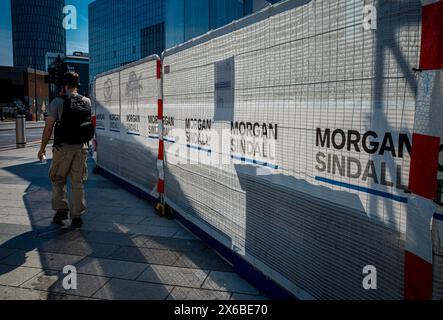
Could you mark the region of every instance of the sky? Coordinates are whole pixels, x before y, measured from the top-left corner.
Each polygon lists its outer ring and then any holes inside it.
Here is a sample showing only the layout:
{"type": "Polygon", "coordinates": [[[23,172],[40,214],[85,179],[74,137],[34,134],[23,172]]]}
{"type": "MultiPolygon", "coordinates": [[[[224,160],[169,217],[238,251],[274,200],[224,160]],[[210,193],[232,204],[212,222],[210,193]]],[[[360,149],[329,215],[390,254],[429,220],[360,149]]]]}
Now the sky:
{"type": "MultiPolygon", "coordinates": [[[[66,34],[67,40],[67,54],[72,54],[73,51],[89,52],[88,47],[88,4],[95,0],[65,0],[65,5],[74,5],[77,9],[77,30],[67,30],[66,34]]],[[[11,26],[11,17],[10,0],[0,0],[0,66],[13,66],[13,56],[11,26]]]]}

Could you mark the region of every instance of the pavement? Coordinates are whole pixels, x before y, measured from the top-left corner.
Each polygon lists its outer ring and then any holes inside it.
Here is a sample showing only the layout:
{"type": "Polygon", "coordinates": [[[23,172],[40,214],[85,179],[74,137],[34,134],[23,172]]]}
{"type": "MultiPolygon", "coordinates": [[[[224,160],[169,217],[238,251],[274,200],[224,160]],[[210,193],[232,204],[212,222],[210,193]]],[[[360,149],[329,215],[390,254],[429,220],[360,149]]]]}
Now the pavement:
{"type": "Polygon", "coordinates": [[[47,164],[36,162],[37,146],[23,149],[0,151],[0,300],[75,300],[79,299],[134,300],[217,300],[257,300],[266,299],[257,289],[234,272],[231,266],[214,251],[174,220],[169,220],[159,217],[150,203],[131,194],[99,175],[94,175],[91,170],[93,163],[89,160],[89,179],[86,185],[88,209],[84,216],[84,224],[81,230],[55,226],[51,222],[52,218],[50,185],[47,175],[50,163],[51,153],[49,147],[47,153],[49,160],[47,164]],[[63,271],[64,266],[75,266],[77,274],[77,289],[65,289],[68,279],[63,271]]]}

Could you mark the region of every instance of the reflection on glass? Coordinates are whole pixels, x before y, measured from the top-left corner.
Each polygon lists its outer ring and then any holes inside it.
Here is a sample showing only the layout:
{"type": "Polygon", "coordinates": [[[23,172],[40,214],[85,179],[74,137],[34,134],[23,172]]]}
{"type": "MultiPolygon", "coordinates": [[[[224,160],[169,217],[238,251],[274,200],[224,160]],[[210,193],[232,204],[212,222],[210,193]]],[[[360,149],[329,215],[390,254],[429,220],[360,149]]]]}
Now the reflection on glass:
{"type": "Polygon", "coordinates": [[[185,41],[205,33],[209,30],[209,12],[210,6],[208,0],[185,0],[185,41]]]}
{"type": "Polygon", "coordinates": [[[210,0],[210,23],[211,29],[215,29],[220,27],[244,16],[244,0],[210,0]]]}
{"type": "Polygon", "coordinates": [[[166,48],[172,47],[185,41],[184,32],[185,27],[184,22],[185,22],[184,11],[185,0],[165,0],[165,25],[166,31],[165,35],[166,39],[166,48]]]}
{"type": "Polygon", "coordinates": [[[212,29],[218,28],[251,13],[264,8],[271,3],[275,3],[280,0],[165,0],[165,26],[166,48],[169,48],[189,40],[205,33],[212,29]]]}

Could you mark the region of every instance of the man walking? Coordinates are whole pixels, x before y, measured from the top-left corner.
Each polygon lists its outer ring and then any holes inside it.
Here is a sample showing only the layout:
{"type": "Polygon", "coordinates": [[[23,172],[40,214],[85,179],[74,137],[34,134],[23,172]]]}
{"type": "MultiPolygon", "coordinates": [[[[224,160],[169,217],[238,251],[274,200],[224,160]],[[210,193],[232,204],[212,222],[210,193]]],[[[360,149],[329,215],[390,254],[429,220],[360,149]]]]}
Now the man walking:
{"type": "Polygon", "coordinates": [[[69,211],[73,228],[80,228],[82,224],[81,215],[85,212],[86,208],[84,189],[84,184],[87,179],[87,168],[86,164],[88,148],[88,143],[94,135],[94,129],[91,119],[91,101],[77,93],[79,85],[79,74],[72,72],[68,72],[63,77],[63,95],[55,98],[48,106],[46,122],[42,137],[41,147],[37,155],[41,161],[44,157],[47,144],[54,130],[53,158],[49,172],[49,176],[52,182],[52,206],[56,213],[53,219],[54,224],[63,225],[63,221],[68,219],[69,211]],[[71,182],[71,201],[69,206],[67,198],[67,190],[66,185],[68,175],[71,182]]]}

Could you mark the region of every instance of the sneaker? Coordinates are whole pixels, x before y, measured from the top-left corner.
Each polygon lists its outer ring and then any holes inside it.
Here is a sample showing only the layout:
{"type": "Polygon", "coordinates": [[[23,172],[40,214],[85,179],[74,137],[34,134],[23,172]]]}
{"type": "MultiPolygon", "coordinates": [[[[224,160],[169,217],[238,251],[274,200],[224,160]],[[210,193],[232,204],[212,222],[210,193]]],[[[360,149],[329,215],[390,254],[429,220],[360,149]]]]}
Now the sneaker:
{"type": "Polygon", "coordinates": [[[72,220],[71,227],[76,229],[81,228],[82,224],[82,220],[79,216],[79,218],[73,218],[72,220]]]}
{"type": "Polygon", "coordinates": [[[68,210],[58,210],[53,218],[53,223],[59,225],[64,225],[63,222],[63,220],[67,220],[68,218],[68,210]]]}

